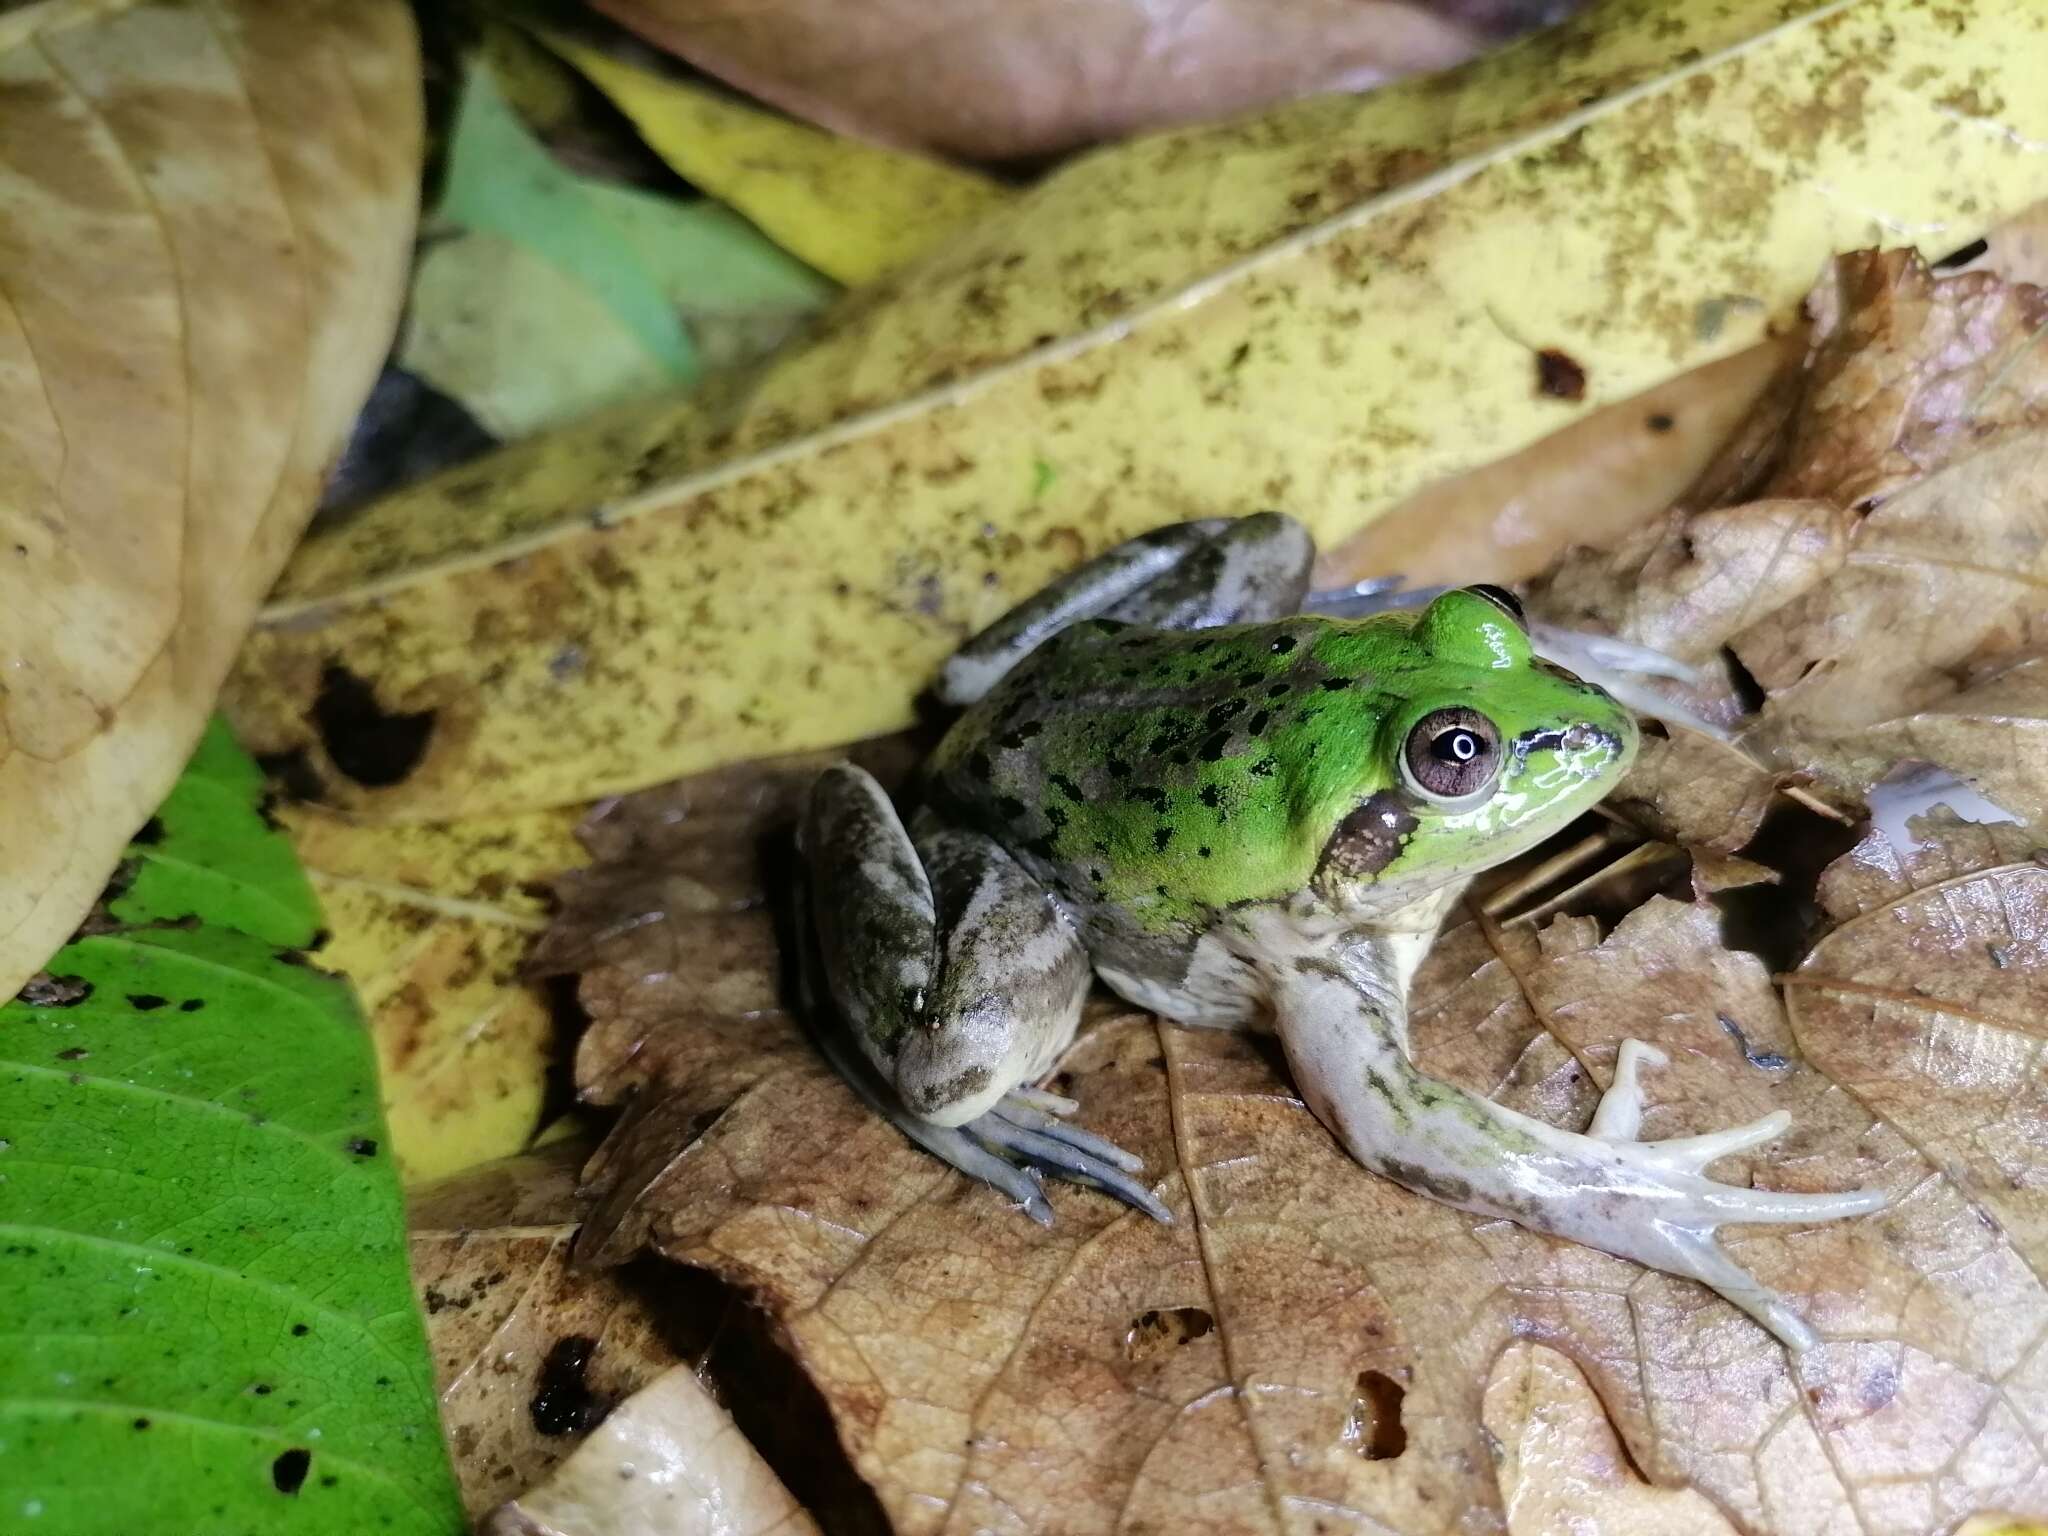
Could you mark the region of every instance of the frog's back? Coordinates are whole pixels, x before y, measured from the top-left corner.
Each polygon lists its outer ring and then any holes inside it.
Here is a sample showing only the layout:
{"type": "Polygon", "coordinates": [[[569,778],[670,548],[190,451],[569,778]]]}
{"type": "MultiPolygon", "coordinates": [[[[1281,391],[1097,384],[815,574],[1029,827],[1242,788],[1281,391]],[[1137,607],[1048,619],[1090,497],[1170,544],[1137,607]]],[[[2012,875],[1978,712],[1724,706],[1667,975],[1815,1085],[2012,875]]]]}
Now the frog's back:
{"type": "Polygon", "coordinates": [[[1309,880],[1330,827],[1372,771],[1389,672],[1401,669],[1405,620],[1342,621],[1307,615],[1268,623],[1191,631],[1160,631],[1094,621],[1065,632],[1037,651],[956,723],[928,765],[930,798],[951,815],[996,837],[1079,916],[1104,913],[1159,937],[1193,938],[1217,909],[1297,891],[1309,880]]]}

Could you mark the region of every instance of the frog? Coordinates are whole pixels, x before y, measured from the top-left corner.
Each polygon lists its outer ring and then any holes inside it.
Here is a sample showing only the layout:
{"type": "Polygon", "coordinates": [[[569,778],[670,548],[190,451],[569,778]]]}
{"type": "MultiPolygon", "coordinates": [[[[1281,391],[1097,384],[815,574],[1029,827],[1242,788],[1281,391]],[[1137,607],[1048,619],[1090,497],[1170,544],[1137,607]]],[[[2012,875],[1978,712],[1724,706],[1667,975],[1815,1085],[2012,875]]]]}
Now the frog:
{"type": "Polygon", "coordinates": [[[1729,1256],[1716,1234],[1727,1224],[1818,1224],[1882,1209],[1880,1190],[1789,1191],[1716,1182],[1709,1165],[1782,1137],[1788,1113],[1698,1135],[1643,1142],[1644,1072],[1668,1062],[1653,1042],[1629,1038],[1583,1131],[1554,1125],[1422,1072],[1409,1053],[1407,993],[1442,924],[1476,876],[1534,848],[1590,810],[1621,782],[1639,746],[1635,716],[1608,691],[1538,652],[1520,602],[1494,584],[1442,589],[1422,607],[1350,617],[1308,605],[1316,548],[1307,527],[1281,511],[1170,524],[1130,539],[1063,575],[967,640],[942,667],[931,693],[958,714],[915,775],[907,817],[870,774],[841,760],[813,780],[798,825],[812,1009],[826,1054],[850,1084],[915,1143],[1049,1226],[1048,1176],[1096,1189],[1161,1222],[1175,1219],[1136,1155],[1078,1124],[1076,1102],[1042,1085],[1073,1042],[1094,982],[1173,1025],[1271,1032],[1304,1103],[1362,1168],[1433,1200],[1600,1250],[1709,1287],[1797,1353],[1818,1340],[1801,1313],[1729,1256]]]}

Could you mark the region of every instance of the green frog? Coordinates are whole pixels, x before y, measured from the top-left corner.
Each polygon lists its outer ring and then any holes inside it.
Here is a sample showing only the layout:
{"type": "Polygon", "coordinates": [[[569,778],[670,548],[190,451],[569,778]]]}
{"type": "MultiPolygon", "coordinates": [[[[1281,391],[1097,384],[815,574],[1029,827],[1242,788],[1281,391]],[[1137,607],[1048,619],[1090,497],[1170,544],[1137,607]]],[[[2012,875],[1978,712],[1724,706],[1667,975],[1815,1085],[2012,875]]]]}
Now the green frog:
{"type": "Polygon", "coordinates": [[[1796,1193],[1730,1186],[1705,1176],[1710,1163],[1780,1136],[1784,1112],[1719,1133],[1643,1143],[1641,1070],[1664,1061],[1653,1045],[1628,1040],[1586,1131],[1564,1130],[1420,1073],[1408,1056],[1406,992],[1443,919],[1473,875],[1526,851],[1593,806],[1620,781],[1637,747],[1634,717],[1607,692],[1537,654],[1518,602],[1497,587],[1449,589],[1416,611],[1347,618],[1303,611],[1315,549],[1305,528],[1277,512],[1174,525],[1134,539],[1064,577],[970,641],[944,668],[934,692],[962,712],[924,767],[907,827],[878,783],[851,763],[828,768],[813,785],[800,826],[816,982],[834,1006],[821,1038],[840,1071],[916,1142],[1049,1225],[1045,1173],[1099,1188],[1162,1221],[1172,1219],[1133,1155],[1073,1123],[1074,1103],[1036,1087],[1073,1040],[1093,976],[1131,1002],[1182,1025],[1273,1029],[1308,1107],[1363,1166],[1429,1198],[1579,1242],[1710,1286],[1797,1351],[1815,1340],[1804,1319],[1727,1255],[1714,1235],[1726,1223],[1813,1223],[1879,1209],[1880,1192],[1796,1193]]]}

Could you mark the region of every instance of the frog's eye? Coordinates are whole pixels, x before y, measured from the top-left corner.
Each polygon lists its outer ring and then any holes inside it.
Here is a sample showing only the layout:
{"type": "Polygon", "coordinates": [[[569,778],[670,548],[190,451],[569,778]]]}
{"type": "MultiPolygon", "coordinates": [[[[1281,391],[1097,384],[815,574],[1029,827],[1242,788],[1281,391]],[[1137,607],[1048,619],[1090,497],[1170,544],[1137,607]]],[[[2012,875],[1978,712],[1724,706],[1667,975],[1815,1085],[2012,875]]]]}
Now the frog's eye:
{"type": "Polygon", "coordinates": [[[1467,707],[1451,707],[1429,713],[1411,729],[1401,752],[1401,769],[1410,789],[1426,799],[1455,809],[1474,801],[1490,790],[1499,773],[1502,757],[1498,727],[1484,715],[1467,707]]]}
{"type": "Polygon", "coordinates": [[[1487,601],[1507,614],[1519,625],[1526,627],[1526,616],[1522,603],[1512,592],[1501,586],[1490,584],[1478,584],[1463,589],[1487,601]]]}

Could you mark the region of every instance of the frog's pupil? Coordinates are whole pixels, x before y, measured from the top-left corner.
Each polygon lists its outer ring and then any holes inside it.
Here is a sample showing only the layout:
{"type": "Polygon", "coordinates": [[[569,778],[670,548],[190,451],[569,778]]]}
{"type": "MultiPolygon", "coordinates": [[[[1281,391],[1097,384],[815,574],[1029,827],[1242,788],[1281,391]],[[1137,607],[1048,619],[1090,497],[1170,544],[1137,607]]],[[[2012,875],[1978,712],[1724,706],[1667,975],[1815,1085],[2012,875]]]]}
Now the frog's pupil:
{"type": "Polygon", "coordinates": [[[1475,734],[1467,730],[1458,729],[1444,733],[1436,738],[1434,745],[1436,755],[1443,761],[1459,764],[1469,763],[1480,755],[1481,744],[1475,734]]]}

